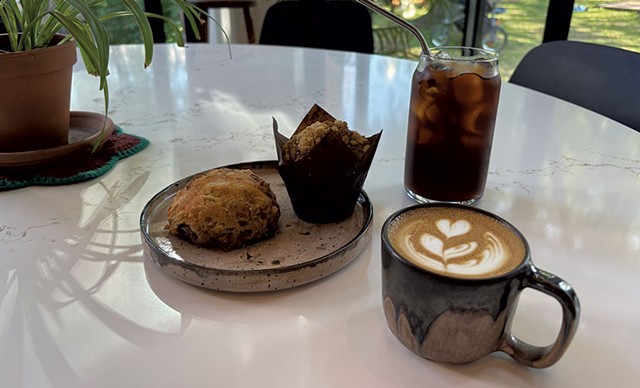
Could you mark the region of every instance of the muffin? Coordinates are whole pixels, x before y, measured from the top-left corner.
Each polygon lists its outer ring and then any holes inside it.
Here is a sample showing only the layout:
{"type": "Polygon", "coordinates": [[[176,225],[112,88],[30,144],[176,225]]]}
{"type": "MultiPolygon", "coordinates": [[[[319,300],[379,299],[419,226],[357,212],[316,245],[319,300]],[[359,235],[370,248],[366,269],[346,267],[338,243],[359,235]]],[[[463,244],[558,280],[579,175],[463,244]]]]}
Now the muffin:
{"type": "Polygon", "coordinates": [[[362,158],[370,146],[368,139],[355,131],[349,130],[347,123],[339,120],[326,120],[324,121],[317,121],[313,123],[294,135],[291,139],[284,144],[283,149],[283,160],[286,162],[293,162],[301,159],[311,152],[311,150],[324,140],[326,136],[337,136],[356,157],[357,159],[362,158]]]}
{"type": "Polygon", "coordinates": [[[209,246],[228,251],[239,248],[270,236],[276,231],[280,213],[280,208],[268,183],[250,170],[244,170],[221,168],[202,173],[191,179],[176,195],[168,209],[168,229],[173,234],[201,246],[209,246]]]}
{"type": "Polygon", "coordinates": [[[278,170],[284,182],[296,215],[302,220],[313,223],[322,223],[339,222],[352,215],[378,144],[381,132],[368,138],[349,128],[346,122],[336,119],[316,104],[311,109],[300,123],[290,139],[278,132],[277,120],[273,119],[274,133],[278,158],[278,170]]]}

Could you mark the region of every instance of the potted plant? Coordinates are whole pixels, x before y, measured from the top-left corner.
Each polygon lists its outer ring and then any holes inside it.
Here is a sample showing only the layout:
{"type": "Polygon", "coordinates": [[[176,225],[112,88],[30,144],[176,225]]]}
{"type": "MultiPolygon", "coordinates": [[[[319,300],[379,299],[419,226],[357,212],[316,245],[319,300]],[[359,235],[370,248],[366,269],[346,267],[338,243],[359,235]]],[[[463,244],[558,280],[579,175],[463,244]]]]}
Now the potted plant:
{"type": "MultiPolygon", "coordinates": [[[[0,35],[0,152],[16,152],[54,147],[67,143],[70,120],[70,98],[72,67],[76,60],[76,44],[79,49],[88,72],[99,78],[99,89],[103,91],[105,103],[105,122],[109,104],[108,74],[110,41],[104,22],[109,19],[125,17],[130,18],[137,24],[145,49],[144,66],[150,66],[153,55],[153,36],[148,17],[162,19],[175,33],[177,45],[184,46],[183,23],[178,23],[164,16],[145,12],[136,0],[119,0],[126,6],[126,10],[98,16],[92,7],[100,0],[0,0],[0,22],[6,33],[0,35]]],[[[199,39],[197,25],[201,16],[208,17],[205,12],[185,0],[170,0],[179,6],[184,15],[184,23],[189,23],[199,39]]]]}

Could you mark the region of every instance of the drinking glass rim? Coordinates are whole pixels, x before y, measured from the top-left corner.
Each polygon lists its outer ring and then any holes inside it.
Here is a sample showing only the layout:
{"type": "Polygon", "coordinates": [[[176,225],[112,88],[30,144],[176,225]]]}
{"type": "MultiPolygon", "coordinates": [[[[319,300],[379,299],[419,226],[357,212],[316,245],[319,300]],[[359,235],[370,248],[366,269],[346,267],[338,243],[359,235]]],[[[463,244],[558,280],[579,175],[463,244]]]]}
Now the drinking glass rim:
{"type": "Polygon", "coordinates": [[[490,63],[499,61],[499,56],[496,52],[477,47],[467,46],[442,46],[440,47],[432,47],[429,53],[421,52],[420,56],[425,58],[436,59],[440,61],[472,62],[483,63],[490,63]],[[473,50],[482,56],[474,55],[466,57],[446,58],[439,58],[434,56],[441,51],[447,51],[460,50],[465,49],[473,50]]]}

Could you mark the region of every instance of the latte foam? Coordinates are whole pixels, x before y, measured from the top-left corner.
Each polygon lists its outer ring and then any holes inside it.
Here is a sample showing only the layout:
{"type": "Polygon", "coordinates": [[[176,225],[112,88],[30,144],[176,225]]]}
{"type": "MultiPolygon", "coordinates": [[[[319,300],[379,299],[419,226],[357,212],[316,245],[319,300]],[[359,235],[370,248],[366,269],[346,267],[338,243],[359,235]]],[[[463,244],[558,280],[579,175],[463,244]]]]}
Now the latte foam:
{"type": "Polygon", "coordinates": [[[526,249],[522,239],[501,222],[487,215],[463,208],[447,207],[423,207],[408,211],[395,218],[389,225],[388,234],[390,242],[400,255],[421,268],[447,276],[461,278],[485,278],[497,276],[512,271],[524,261],[526,249]]]}

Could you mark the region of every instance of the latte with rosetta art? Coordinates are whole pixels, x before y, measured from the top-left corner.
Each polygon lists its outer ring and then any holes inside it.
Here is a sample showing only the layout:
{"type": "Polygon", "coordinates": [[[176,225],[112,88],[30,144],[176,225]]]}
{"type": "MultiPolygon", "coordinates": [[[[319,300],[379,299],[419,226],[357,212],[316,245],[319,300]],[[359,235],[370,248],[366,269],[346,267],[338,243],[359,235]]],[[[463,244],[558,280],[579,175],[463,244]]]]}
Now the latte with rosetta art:
{"type": "Polygon", "coordinates": [[[423,207],[406,212],[394,219],[389,229],[389,240],[400,255],[421,268],[447,276],[459,278],[486,278],[508,273],[520,265],[525,258],[526,247],[519,236],[501,222],[485,214],[461,208],[451,207],[423,207]]]}

